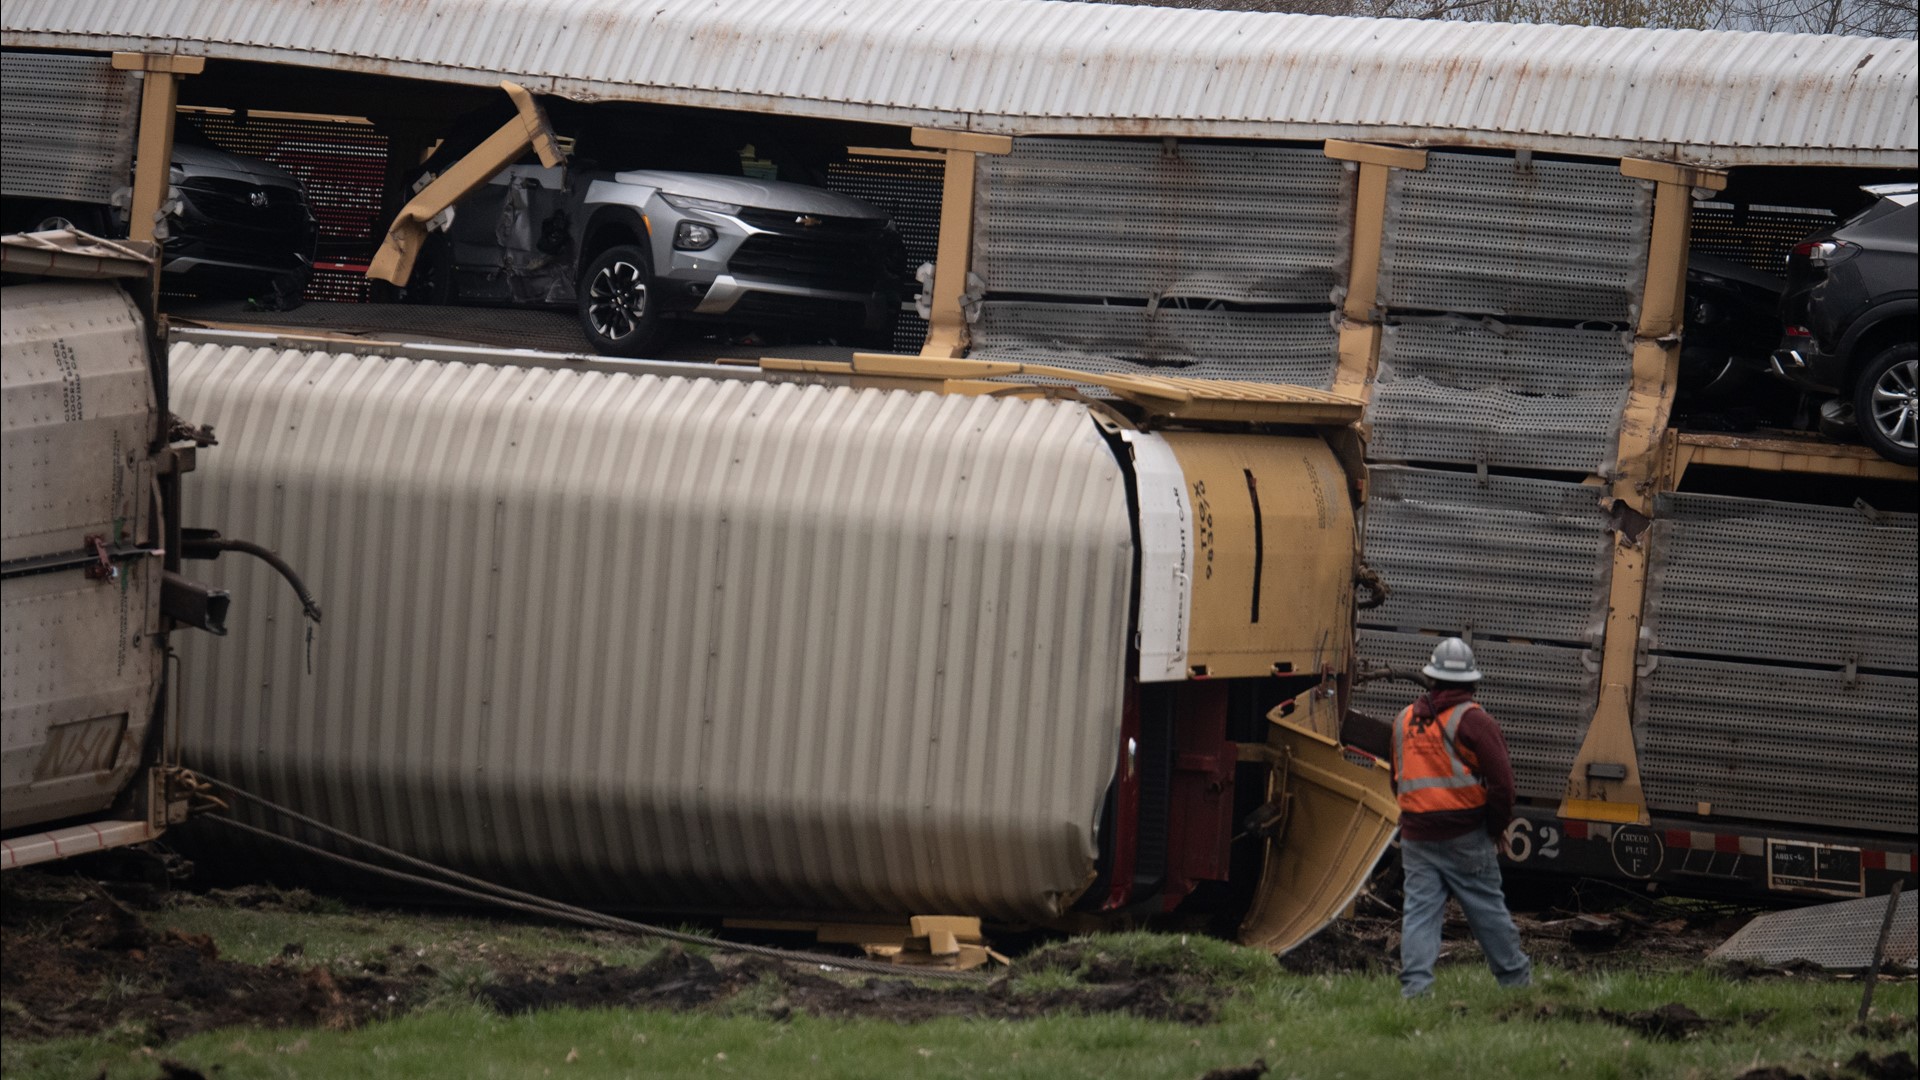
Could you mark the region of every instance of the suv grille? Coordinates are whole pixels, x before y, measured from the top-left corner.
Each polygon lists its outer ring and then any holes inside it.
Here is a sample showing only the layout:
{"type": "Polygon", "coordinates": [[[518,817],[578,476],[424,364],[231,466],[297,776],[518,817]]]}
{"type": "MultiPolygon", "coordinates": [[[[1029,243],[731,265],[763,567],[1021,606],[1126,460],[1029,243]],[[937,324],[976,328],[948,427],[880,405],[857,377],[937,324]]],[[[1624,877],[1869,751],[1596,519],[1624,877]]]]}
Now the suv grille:
{"type": "Polygon", "coordinates": [[[741,210],[738,216],[744,222],[756,228],[793,235],[833,237],[861,237],[878,235],[884,228],[885,220],[811,215],[749,207],[741,210]],[[803,219],[814,224],[801,224],[803,219]]]}
{"type": "Polygon", "coordinates": [[[753,235],[744,241],[728,262],[729,269],[736,274],[779,280],[792,280],[820,287],[863,292],[872,289],[888,267],[878,245],[872,238],[803,237],[767,233],[753,235]]]}
{"type": "Polygon", "coordinates": [[[188,205],[187,220],[197,216],[210,223],[277,232],[296,232],[305,226],[308,218],[303,199],[296,190],[278,186],[262,186],[239,180],[200,177],[186,179],[179,186],[188,205]]]}

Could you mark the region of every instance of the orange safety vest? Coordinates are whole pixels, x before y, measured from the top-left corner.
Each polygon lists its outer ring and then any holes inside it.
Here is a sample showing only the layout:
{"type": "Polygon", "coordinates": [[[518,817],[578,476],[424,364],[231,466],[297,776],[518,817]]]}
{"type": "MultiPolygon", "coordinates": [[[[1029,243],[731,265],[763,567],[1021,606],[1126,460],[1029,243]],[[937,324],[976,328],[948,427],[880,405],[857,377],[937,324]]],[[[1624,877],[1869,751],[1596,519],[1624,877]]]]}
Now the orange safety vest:
{"type": "Polygon", "coordinates": [[[1460,721],[1476,703],[1468,701],[1452,707],[1434,719],[1417,726],[1413,723],[1414,707],[1410,704],[1400,715],[1393,732],[1393,763],[1398,805],[1403,813],[1468,810],[1484,806],[1488,798],[1477,772],[1478,762],[1463,754],[1454,742],[1460,721]]]}

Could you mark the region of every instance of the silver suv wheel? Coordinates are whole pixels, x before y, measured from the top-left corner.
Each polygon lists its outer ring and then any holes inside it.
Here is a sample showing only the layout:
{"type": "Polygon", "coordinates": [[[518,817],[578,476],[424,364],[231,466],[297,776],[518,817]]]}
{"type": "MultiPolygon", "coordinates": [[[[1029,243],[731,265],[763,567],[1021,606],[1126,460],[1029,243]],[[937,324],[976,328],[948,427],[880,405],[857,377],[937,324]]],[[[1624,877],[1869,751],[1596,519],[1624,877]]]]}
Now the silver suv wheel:
{"type": "Polygon", "coordinates": [[[647,252],[639,245],[616,245],[599,253],[584,269],[577,283],[576,310],[583,333],[594,350],[604,354],[629,357],[643,357],[657,345],[663,329],[660,308],[651,292],[651,263],[647,252]]]}
{"type": "Polygon", "coordinates": [[[586,311],[591,328],[596,335],[611,340],[623,339],[632,334],[645,318],[649,298],[646,272],[631,262],[619,259],[603,266],[590,282],[586,311]]]}
{"type": "Polygon", "coordinates": [[[1879,454],[1899,464],[1914,465],[1920,454],[1916,436],[1920,433],[1920,344],[1904,342],[1886,349],[1871,359],[1860,373],[1854,394],[1854,409],[1862,438],[1879,454]]]}
{"type": "Polygon", "coordinates": [[[1916,417],[1920,415],[1920,360],[1910,359],[1889,367],[1876,382],[1873,391],[1873,422],[1890,441],[1909,448],[1916,447],[1916,417]]]}

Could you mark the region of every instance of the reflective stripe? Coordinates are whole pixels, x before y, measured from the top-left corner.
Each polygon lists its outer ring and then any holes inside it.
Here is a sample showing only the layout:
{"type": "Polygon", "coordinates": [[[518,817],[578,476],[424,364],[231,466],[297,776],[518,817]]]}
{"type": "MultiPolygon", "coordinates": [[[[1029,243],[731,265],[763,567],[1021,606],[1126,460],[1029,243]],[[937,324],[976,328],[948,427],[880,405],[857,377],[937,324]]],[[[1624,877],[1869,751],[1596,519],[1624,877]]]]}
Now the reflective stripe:
{"type": "MultiPolygon", "coordinates": [[[[1477,703],[1469,701],[1452,707],[1440,716],[1442,737],[1451,768],[1451,775],[1455,777],[1470,777],[1470,773],[1465,767],[1456,745],[1456,735],[1459,724],[1466,712],[1477,703]]],[[[1403,752],[1405,731],[1414,706],[1410,705],[1404,709],[1394,724],[1392,736],[1393,754],[1392,768],[1396,782],[1404,784],[1400,779],[1403,773],[1403,752]]]]}
{"type": "Polygon", "coordinates": [[[1470,776],[1456,776],[1452,777],[1434,777],[1398,781],[1400,791],[1407,792],[1438,788],[1465,788],[1477,786],[1481,783],[1477,778],[1470,776]]]}
{"type": "Polygon", "coordinates": [[[1476,703],[1470,700],[1451,707],[1436,718],[1415,743],[1412,762],[1408,756],[1408,733],[1414,717],[1414,705],[1409,705],[1397,718],[1393,732],[1393,769],[1398,800],[1403,812],[1427,812],[1471,809],[1486,805],[1486,794],[1481,780],[1467,763],[1457,744],[1457,733],[1463,717],[1476,703]]]}

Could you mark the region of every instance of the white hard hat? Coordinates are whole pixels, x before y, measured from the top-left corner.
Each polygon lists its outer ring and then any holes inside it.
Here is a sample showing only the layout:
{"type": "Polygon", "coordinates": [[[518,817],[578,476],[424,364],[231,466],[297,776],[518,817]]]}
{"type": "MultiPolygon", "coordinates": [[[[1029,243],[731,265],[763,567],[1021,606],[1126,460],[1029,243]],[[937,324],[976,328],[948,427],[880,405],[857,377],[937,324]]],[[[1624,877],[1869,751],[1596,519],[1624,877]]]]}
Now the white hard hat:
{"type": "Polygon", "coordinates": [[[1466,641],[1457,636],[1442,641],[1433,651],[1430,661],[1423,669],[1424,674],[1436,680],[1451,682],[1475,682],[1484,677],[1476,665],[1473,650],[1466,641]]]}

